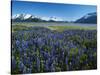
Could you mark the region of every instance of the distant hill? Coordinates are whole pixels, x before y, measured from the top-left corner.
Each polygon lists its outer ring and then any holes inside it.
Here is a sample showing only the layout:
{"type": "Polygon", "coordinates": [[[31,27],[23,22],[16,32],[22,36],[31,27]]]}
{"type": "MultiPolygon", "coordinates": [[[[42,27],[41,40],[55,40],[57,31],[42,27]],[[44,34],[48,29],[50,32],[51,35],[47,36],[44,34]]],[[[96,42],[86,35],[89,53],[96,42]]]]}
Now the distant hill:
{"type": "Polygon", "coordinates": [[[75,21],[75,23],[86,23],[93,24],[97,24],[97,13],[95,12],[91,13],[89,13],[84,16],[81,18],[75,21]]]}

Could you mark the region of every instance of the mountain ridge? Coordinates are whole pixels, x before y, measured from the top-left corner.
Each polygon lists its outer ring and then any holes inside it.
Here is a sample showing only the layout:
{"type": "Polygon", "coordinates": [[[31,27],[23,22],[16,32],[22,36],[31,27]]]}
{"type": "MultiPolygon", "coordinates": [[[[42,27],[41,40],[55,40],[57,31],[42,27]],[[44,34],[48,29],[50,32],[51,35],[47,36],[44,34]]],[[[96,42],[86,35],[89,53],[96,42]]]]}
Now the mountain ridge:
{"type": "MultiPolygon", "coordinates": [[[[11,19],[12,19],[13,22],[67,22],[69,21],[65,21],[62,19],[54,16],[50,17],[40,17],[35,15],[27,14],[15,14],[17,15],[13,15],[11,19]]],[[[96,24],[97,22],[97,13],[95,12],[91,12],[93,13],[89,13],[78,19],[74,21],[70,21],[69,23],[83,23],[96,24]]]]}
{"type": "Polygon", "coordinates": [[[91,13],[89,13],[82,17],[76,20],[75,23],[86,23],[93,24],[97,24],[97,13],[95,12],[91,13]]]}

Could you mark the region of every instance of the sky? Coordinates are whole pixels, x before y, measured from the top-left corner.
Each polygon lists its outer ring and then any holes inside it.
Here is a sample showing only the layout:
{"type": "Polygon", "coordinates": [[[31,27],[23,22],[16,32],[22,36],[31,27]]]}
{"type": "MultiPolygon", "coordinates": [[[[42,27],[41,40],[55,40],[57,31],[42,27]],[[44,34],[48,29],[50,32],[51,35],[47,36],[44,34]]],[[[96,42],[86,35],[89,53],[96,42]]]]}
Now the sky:
{"type": "Polygon", "coordinates": [[[63,19],[65,21],[74,21],[82,17],[88,13],[96,12],[97,11],[97,7],[93,5],[94,6],[90,5],[83,5],[69,4],[63,4],[59,3],[61,4],[55,3],[48,3],[38,2],[34,2],[20,1],[15,1],[13,0],[12,3],[12,15],[20,14],[24,14],[22,13],[26,14],[30,14],[35,15],[41,17],[52,17],[52,16],[63,19]]]}

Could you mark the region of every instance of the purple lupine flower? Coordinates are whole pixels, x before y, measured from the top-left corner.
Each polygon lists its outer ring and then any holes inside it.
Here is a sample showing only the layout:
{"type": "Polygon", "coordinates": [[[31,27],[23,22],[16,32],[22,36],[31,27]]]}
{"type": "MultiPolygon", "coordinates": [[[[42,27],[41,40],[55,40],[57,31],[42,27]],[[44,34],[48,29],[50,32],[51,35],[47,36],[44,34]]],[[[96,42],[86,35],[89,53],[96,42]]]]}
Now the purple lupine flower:
{"type": "Polygon", "coordinates": [[[40,60],[37,56],[37,69],[39,72],[40,68],[40,60]]]}
{"type": "Polygon", "coordinates": [[[65,62],[67,66],[68,64],[68,58],[66,56],[65,62]]]}

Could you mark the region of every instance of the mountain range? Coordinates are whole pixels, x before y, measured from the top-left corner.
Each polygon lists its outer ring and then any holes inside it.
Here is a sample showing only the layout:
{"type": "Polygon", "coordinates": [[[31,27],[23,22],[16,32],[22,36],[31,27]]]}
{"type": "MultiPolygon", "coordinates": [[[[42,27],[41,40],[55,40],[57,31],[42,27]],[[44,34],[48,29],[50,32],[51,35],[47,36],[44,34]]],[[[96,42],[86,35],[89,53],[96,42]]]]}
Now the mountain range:
{"type": "Polygon", "coordinates": [[[52,22],[64,21],[60,18],[58,18],[54,16],[50,17],[41,17],[29,14],[17,14],[12,16],[12,21],[15,22],[49,22],[47,21],[52,22]]]}
{"type": "MultiPolygon", "coordinates": [[[[11,20],[12,19],[12,22],[68,22],[68,21],[64,21],[63,19],[53,16],[52,17],[39,17],[39,16],[31,15],[31,14],[16,14],[12,16],[11,20]]],[[[91,23],[91,24],[96,24],[97,23],[97,13],[96,12],[93,12],[93,13],[89,13],[78,19],[76,21],[74,21],[74,23],[91,23]]],[[[73,21],[72,22],[73,22],[73,21]]]]}

